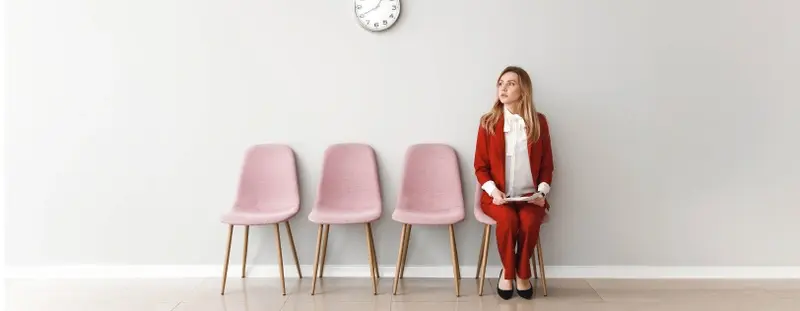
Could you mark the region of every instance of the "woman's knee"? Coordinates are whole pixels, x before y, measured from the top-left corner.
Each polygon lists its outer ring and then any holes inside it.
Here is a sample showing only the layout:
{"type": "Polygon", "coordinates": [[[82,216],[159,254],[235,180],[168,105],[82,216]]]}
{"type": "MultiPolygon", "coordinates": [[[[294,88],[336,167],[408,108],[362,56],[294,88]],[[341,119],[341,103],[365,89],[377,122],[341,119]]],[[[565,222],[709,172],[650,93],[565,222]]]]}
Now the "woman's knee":
{"type": "Polygon", "coordinates": [[[500,231],[509,230],[513,232],[516,232],[520,226],[520,218],[514,213],[507,213],[503,217],[499,217],[495,220],[497,224],[497,230],[500,231]]]}
{"type": "Polygon", "coordinates": [[[519,223],[520,230],[527,232],[533,230],[538,230],[542,223],[543,219],[543,215],[536,213],[527,213],[525,214],[521,213],[519,223]]]}

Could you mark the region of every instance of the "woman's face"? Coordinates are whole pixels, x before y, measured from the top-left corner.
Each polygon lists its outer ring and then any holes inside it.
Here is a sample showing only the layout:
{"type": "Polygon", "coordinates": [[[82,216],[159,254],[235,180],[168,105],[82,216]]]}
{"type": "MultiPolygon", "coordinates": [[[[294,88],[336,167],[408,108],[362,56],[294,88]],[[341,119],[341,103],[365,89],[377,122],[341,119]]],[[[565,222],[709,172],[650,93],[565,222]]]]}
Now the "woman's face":
{"type": "Polygon", "coordinates": [[[501,76],[497,83],[497,96],[500,101],[504,104],[511,104],[516,102],[520,100],[521,94],[519,83],[519,79],[518,75],[514,72],[507,72],[501,76]]]}

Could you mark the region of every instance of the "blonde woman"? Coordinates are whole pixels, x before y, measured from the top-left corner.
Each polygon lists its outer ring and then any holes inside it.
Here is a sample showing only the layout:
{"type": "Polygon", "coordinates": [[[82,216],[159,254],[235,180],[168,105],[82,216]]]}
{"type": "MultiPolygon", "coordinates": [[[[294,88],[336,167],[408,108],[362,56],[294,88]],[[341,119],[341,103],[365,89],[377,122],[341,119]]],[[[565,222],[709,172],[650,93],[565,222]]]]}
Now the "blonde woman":
{"type": "Polygon", "coordinates": [[[475,175],[484,192],[481,198],[481,207],[484,213],[496,221],[496,238],[503,267],[497,289],[500,298],[511,299],[515,288],[520,297],[533,299],[533,291],[531,281],[531,270],[529,262],[538,239],[540,226],[548,207],[546,197],[550,190],[554,168],[548,124],[544,116],[536,111],[532,98],[532,84],[529,75],[521,68],[512,66],[504,69],[497,81],[497,97],[490,111],[481,117],[476,146],[474,162],[475,175]]]}

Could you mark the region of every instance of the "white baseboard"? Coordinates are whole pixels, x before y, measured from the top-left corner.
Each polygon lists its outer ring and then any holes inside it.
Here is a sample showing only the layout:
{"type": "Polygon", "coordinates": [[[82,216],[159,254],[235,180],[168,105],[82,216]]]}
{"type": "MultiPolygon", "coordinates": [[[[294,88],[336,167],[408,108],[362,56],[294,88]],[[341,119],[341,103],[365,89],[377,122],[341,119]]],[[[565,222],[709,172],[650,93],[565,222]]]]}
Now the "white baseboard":
{"type": "MultiPolygon", "coordinates": [[[[669,279],[673,278],[694,279],[800,279],[800,266],[778,267],[710,267],[668,266],[664,267],[654,266],[547,266],[546,273],[547,278],[615,278],[638,279],[669,279]]],[[[5,278],[181,278],[199,278],[220,277],[223,265],[219,265],[120,265],[114,266],[92,265],[68,266],[5,266],[5,278]]],[[[453,278],[453,266],[407,266],[405,276],[411,278],[453,278]]],[[[325,265],[325,277],[371,277],[368,265],[325,265]]],[[[248,277],[279,277],[277,265],[248,265],[248,277]]],[[[460,266],[462,278],[473,278],[476,272],[476,266],[460,266]]],[[[394,277],[395,266],[382,266],[378,269],[382,277],[394,277]]],[[[295,265],[285,265],[284,274],[286,278],[297,278],[295,265]]],[[[488,266],[486,273],[486,277],[495,278],[500,272],[500,266],[488,266]]],[[[241,265],[230,265],[228,272],[228,277],[238,277],[241,270],[241,265]]],[[[300,265],[304,277],[311,277],[313,269],[311,265],[300,265]]]]}

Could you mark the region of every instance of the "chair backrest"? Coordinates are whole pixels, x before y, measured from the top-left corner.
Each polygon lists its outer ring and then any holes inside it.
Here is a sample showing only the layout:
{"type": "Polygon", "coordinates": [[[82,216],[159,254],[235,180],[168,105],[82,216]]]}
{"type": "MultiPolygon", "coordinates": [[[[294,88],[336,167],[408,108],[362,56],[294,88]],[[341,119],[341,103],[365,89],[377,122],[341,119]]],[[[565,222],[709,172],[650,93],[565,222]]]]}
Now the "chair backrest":
{"type": "Polygon", "coordinates": [[[401,187],[396,208],[414,210],[426,210],[459,209],[463,212],[464,208],[464,202],[457,154],[453,148],[444,144],[417,144],[410,146],[407,150],[401,187]]]}
{"type": "Polygon", "coordinates": [[[318,194],[316,200],[315,208],[336,209],[343,209],[348,210],[368,208],[374,208],[381,209],[381,198],[380,185],[375,152],[369,145],[354,143],[344,143],[329,146],[325,151],[321,178],[318,188],[318,194]]]}
{"type": "Polygon", "coordinates": [[[481,206],[481,202],[482,194],[484,191],[481,187],[480,183],[476,181],[476,185],[474,195],[474,205],[473,203],[474,211],[475,215],[481,215],[486,214],[482,211],[481,206]]]}
{"type": "Polygon", "coordinates": [[[289,146],[280,144],[262,144],[253,146],[247,151],[241,173],[237,197],[234,209],[242,211],[260,211],[291,208],[299,210],[299,189],[294,152],[289,146]]]}

